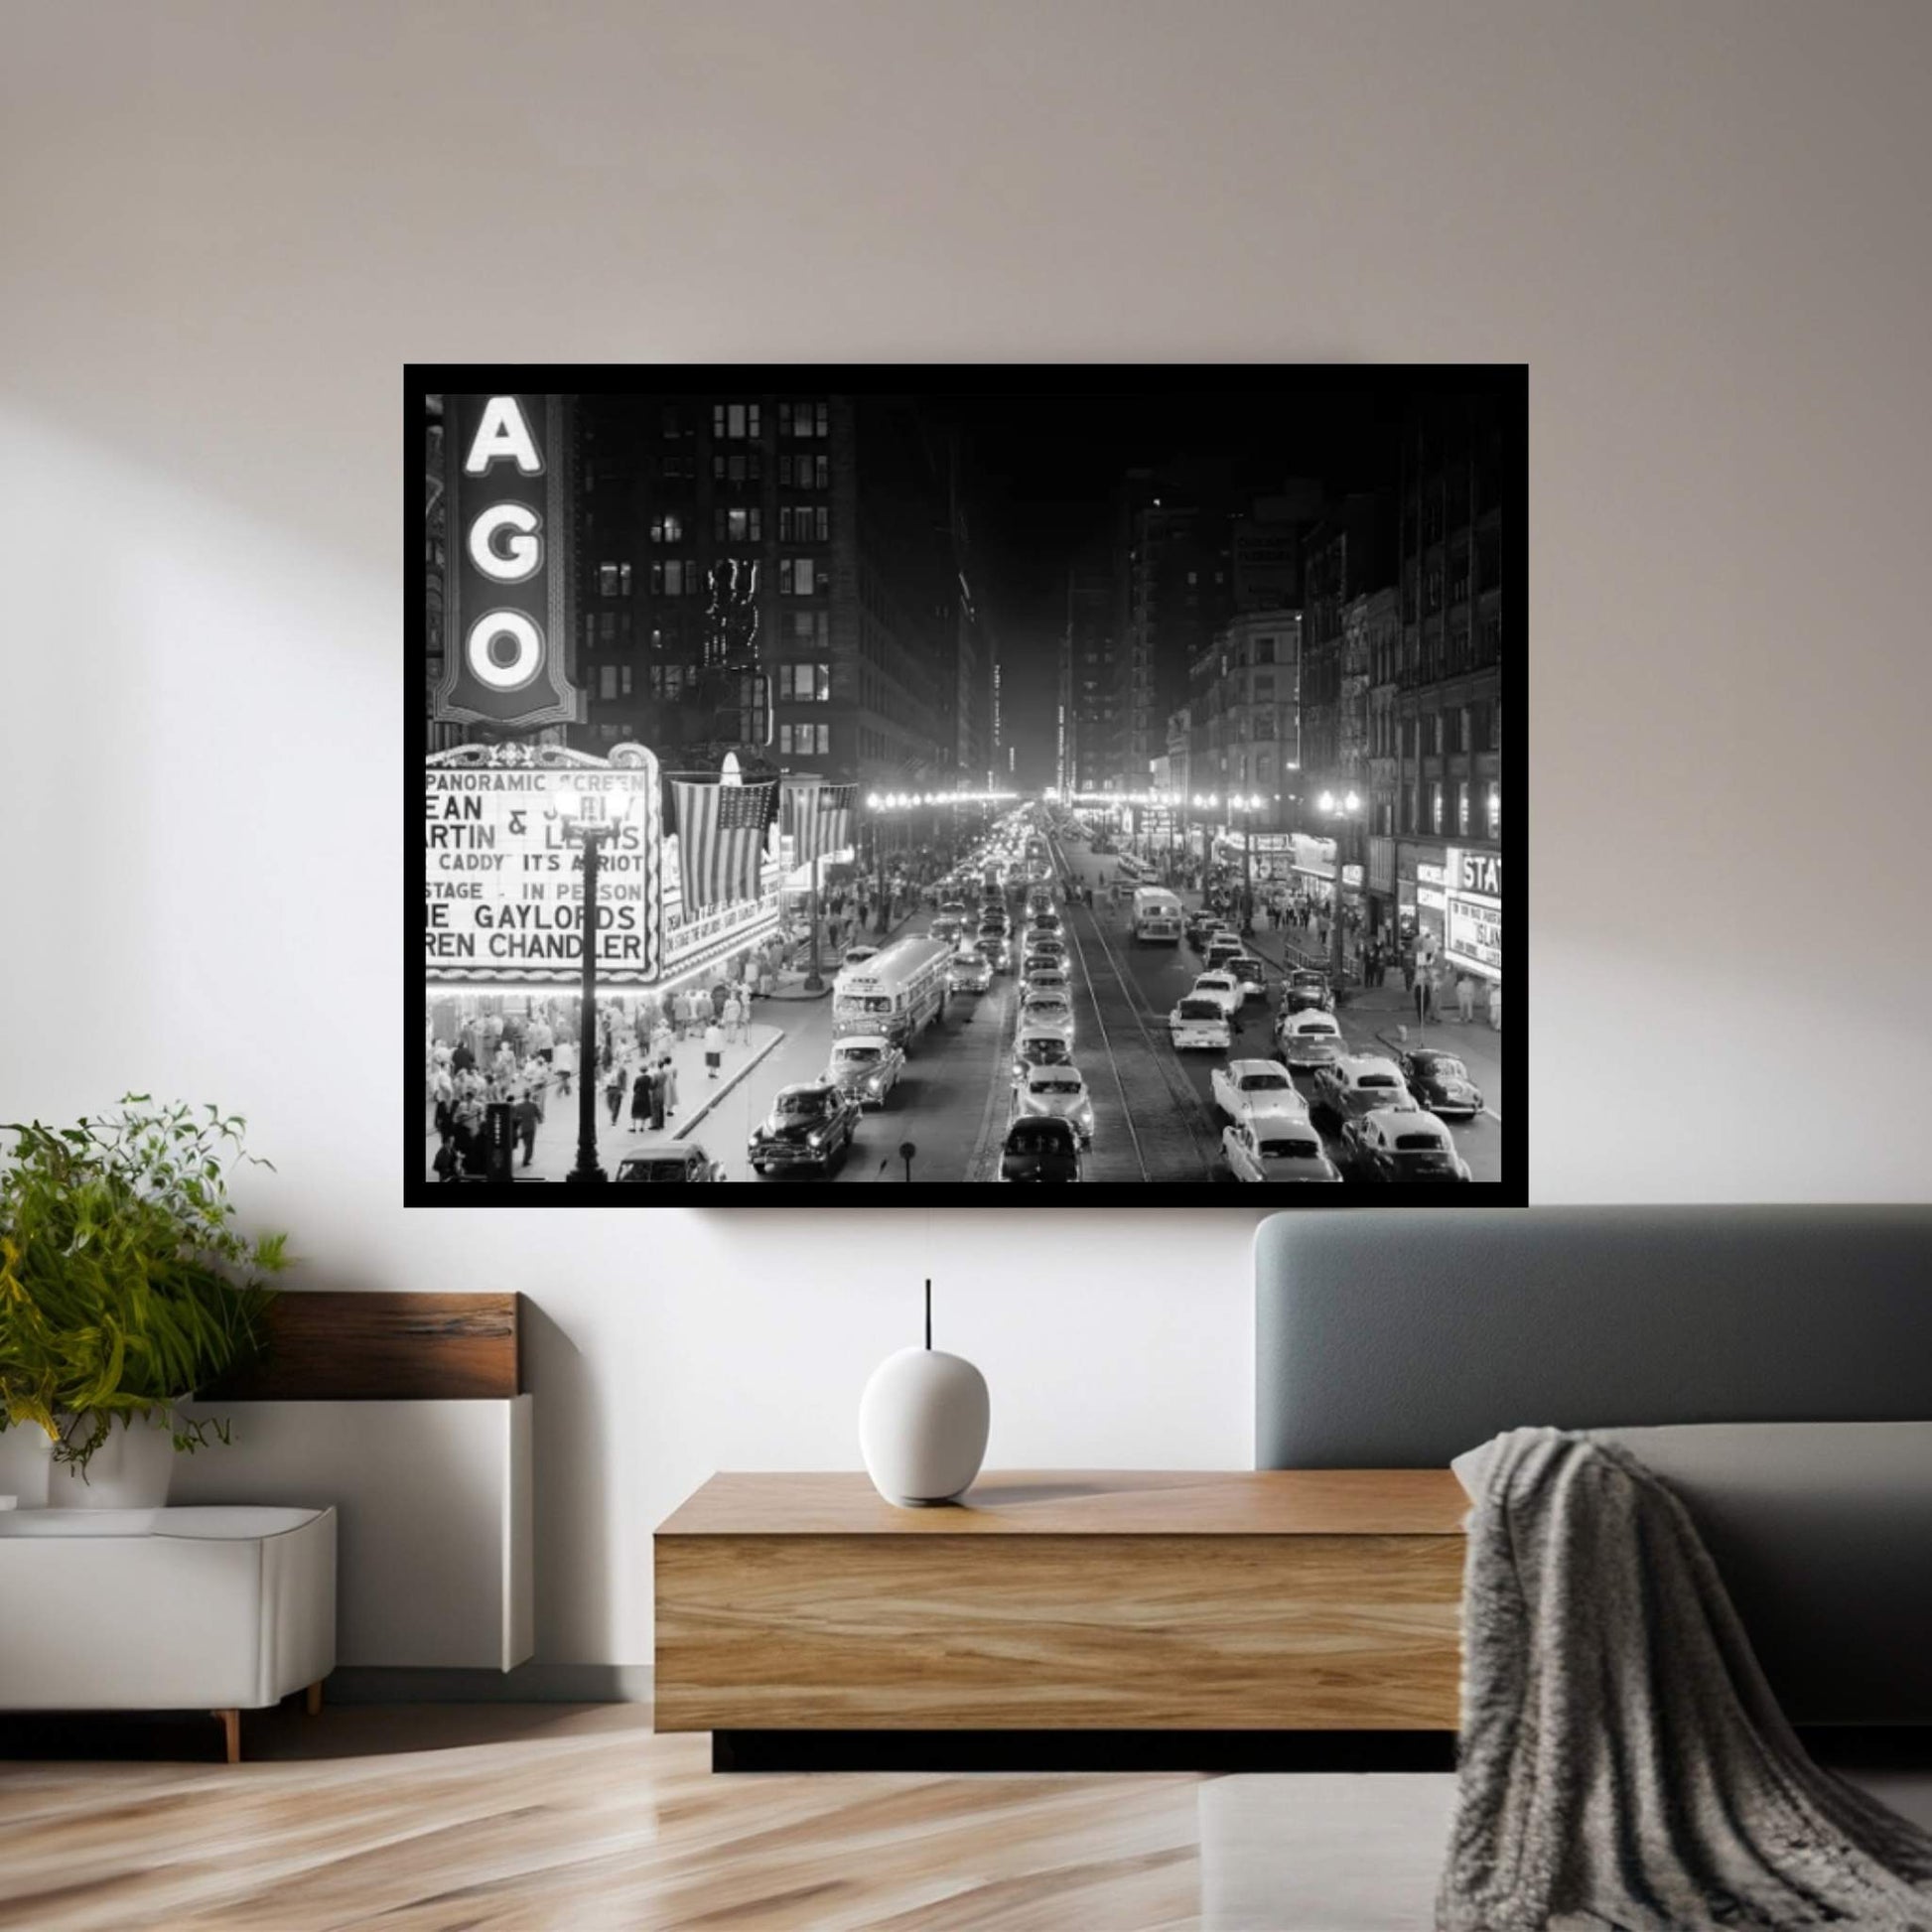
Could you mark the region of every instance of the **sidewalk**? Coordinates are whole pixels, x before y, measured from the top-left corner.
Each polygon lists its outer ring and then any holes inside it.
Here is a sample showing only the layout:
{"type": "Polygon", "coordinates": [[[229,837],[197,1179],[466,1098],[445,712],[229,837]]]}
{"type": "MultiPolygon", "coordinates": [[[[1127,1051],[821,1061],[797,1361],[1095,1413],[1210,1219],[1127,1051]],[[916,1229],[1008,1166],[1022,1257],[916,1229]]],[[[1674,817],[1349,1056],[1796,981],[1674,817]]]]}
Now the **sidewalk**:
{"type": "MultiPolygon", "coordinates": [[[[677,1090],[677,1110],[662,1130],[631,1132],[629,1093],[625,1092],[615,1127],[611,1121],[608,1097],[599,1083],[596,1114],[600,1163],[610,1174],[624,1156],[682,1145],[699,1131],[706,1114],[784,1039],[784,1029],[761,1019],[753,1021],[743,1041],[727,1042],[718,1078],[708,1077],[701,1036],[674,1041],[670,1048],[677,1090]]],[[[538,1127],[532,1165],[524,1168],[519,1148],[514,1173],[522,1179],[563,1180],[576,1165],[579,1103],[574,1081],[572,1093],[562,1096],[553,1085],[547,1098],[545,1118],[538,1127]]]]}

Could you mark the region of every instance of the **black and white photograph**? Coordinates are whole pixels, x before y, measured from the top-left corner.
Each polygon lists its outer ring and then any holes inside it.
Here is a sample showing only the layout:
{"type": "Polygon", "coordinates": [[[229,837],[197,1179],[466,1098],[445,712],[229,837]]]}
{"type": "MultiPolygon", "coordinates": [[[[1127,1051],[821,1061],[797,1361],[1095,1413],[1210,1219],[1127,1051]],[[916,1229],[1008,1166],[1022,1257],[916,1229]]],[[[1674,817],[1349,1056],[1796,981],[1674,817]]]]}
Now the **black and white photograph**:
{"type": "Polygon", "coordinates": [[[744,1202],[881,1185],[880,1204],[1013,1199],[1216,1200],[1245,1184],[1299,1203],[1521,1200],[1525,1159],[1504,1056],[1504,717],[1521,720],[1526,376],[1521,368],[800,368],[411,369],[407,406],[423,711],[408,786],[421,782],[422,1006],[412,1066],[408,1197],[418,1205],[652,1203],[724,1183],[744,1202]]]}

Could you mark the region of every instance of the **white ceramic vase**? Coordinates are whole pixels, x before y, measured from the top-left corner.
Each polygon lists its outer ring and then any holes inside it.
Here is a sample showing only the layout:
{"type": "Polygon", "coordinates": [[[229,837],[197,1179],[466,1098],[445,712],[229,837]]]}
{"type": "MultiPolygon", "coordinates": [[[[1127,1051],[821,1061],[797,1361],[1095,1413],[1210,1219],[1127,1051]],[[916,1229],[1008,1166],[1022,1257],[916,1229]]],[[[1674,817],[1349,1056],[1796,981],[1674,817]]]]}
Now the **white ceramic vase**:
{"type": "MultiPolygon", "coordinates": [[[[55,1508],[161,1508],[167,1503],[177,1451],[173,1446],[172,1418],[160,1415],[150,1422],[137,1416],[112,1420],[106,1437],[84,1466],[49,1458],[47,1504],[55,1508]]],[[[78,1429],[84,1441],[87,1422],[64,1418],[69,1438],[78,1429]]]]}
{"type": "Polygon", "coordinates": [[[908,1508],[956,1500],[976,1478],[985,1454],[990,1423],[990,1401],[986,1381],[975,1365],[961,1357],[926,1347],[903,1348],[881,1363],[868,1381],[860,1404],[860,1443],[865,1465],[876,1487],[889,1502],[908,1508]]]}

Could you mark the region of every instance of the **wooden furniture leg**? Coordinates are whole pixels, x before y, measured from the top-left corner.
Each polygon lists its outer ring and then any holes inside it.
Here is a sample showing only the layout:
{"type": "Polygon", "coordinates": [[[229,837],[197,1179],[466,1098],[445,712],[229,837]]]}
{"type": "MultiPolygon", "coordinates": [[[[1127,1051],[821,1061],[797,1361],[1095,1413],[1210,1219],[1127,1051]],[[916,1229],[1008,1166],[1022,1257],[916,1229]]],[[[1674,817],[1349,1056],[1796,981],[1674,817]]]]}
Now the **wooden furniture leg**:
{"type": "Polygon", "coordinates": [[[239,1710],[232,1708],[214,1710],[211,1715],[223,1725],[226,1762],[230,1765],[239,1764],[240,1758],[239,1710]]]}
{"type": "Polygon", "coordinates": [[[322,1709],[323,1699],[323,1680],[317,1680],[308,1686],[305,1693],[305,1708],[307,1716],[313,1718],[319,1716],[322,1709]]]}

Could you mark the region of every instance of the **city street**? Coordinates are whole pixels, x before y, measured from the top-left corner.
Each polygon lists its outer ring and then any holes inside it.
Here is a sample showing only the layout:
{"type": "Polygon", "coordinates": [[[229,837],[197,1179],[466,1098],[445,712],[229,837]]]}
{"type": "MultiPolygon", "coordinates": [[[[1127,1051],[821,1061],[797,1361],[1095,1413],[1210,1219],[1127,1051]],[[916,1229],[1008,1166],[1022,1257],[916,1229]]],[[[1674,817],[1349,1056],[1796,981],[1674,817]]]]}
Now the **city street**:
{"type": "MultiPolygon", "coordinates": [[[[1088,1082],[1097,1121],[1084,1177],[1090,1182],[1227,1181],[1209,1087],[1219,1053],[1177,1054],[1169,1041],[1166,1016],[1200,968],[1188,947],[1139,946],[1103,901],[1115,862],[1076,845],[1055,852],[1067,878],[1096,889],[1097,907],[1064,906],[1076,1018],[1075,1057],[1088,1082]]],[[[913,1180],[998,1181],[1001,1142],[1010,1117],[1011,1051],[1020,993],[1017,975],[1000,975],[985,996],[956,995],[917,1042],[886,1107],[866,1113],[850,1158],[824,1181],[788,1175],[796,1184],[866,1185],[903,1182],[902,1143],[914,1145],[913,1180]]],[[[679,1114],[660,1134],[629,1132],[627,1106],[615,1129],[600,1106],[600,1157],[610,1171],[623,1155],[663,1145],[702,1147],[728,1180],[758,1184],[747,1164],[747,1139],[782,1087],[816,1078],[826,1067],[833,1036],[831,1000],[795,997],[762,1003],[746,1042],[729,1047],[718,1083],[708,1080],[696,1042],[679,1044],[679,1114]]],[[[1337,1017],[1351,1051],[1392,1053],[1416,1031],[1398,975],[1386,986],[1361,993],[1337,1017]]],[[[1489,1096],[1501,1087],[1501,1036],[1485,1023],[1450,1020],[1429,1028],[1429,1042],[1457,1051],[1489,1096]]],[[[562,1179],[575,1160],[576,1109],[552,1097],[528,1178],[562,1179]]],[[[1476,1182],[1500,1178],[1501,1133],[1493,1106],[1473,1120],[1449,1124],[1476,1182]]],[[[1268,1056],[1266,1003],[1250,1000],[1234,1056],[1268,1056]]],[[[1279,972],[1281,935],[1258,932],[1256,952],[1279,972]]],[[[1334,1124],[1316,1117],[1329,1153],[1337,1152],[1334,1124]]]]}

